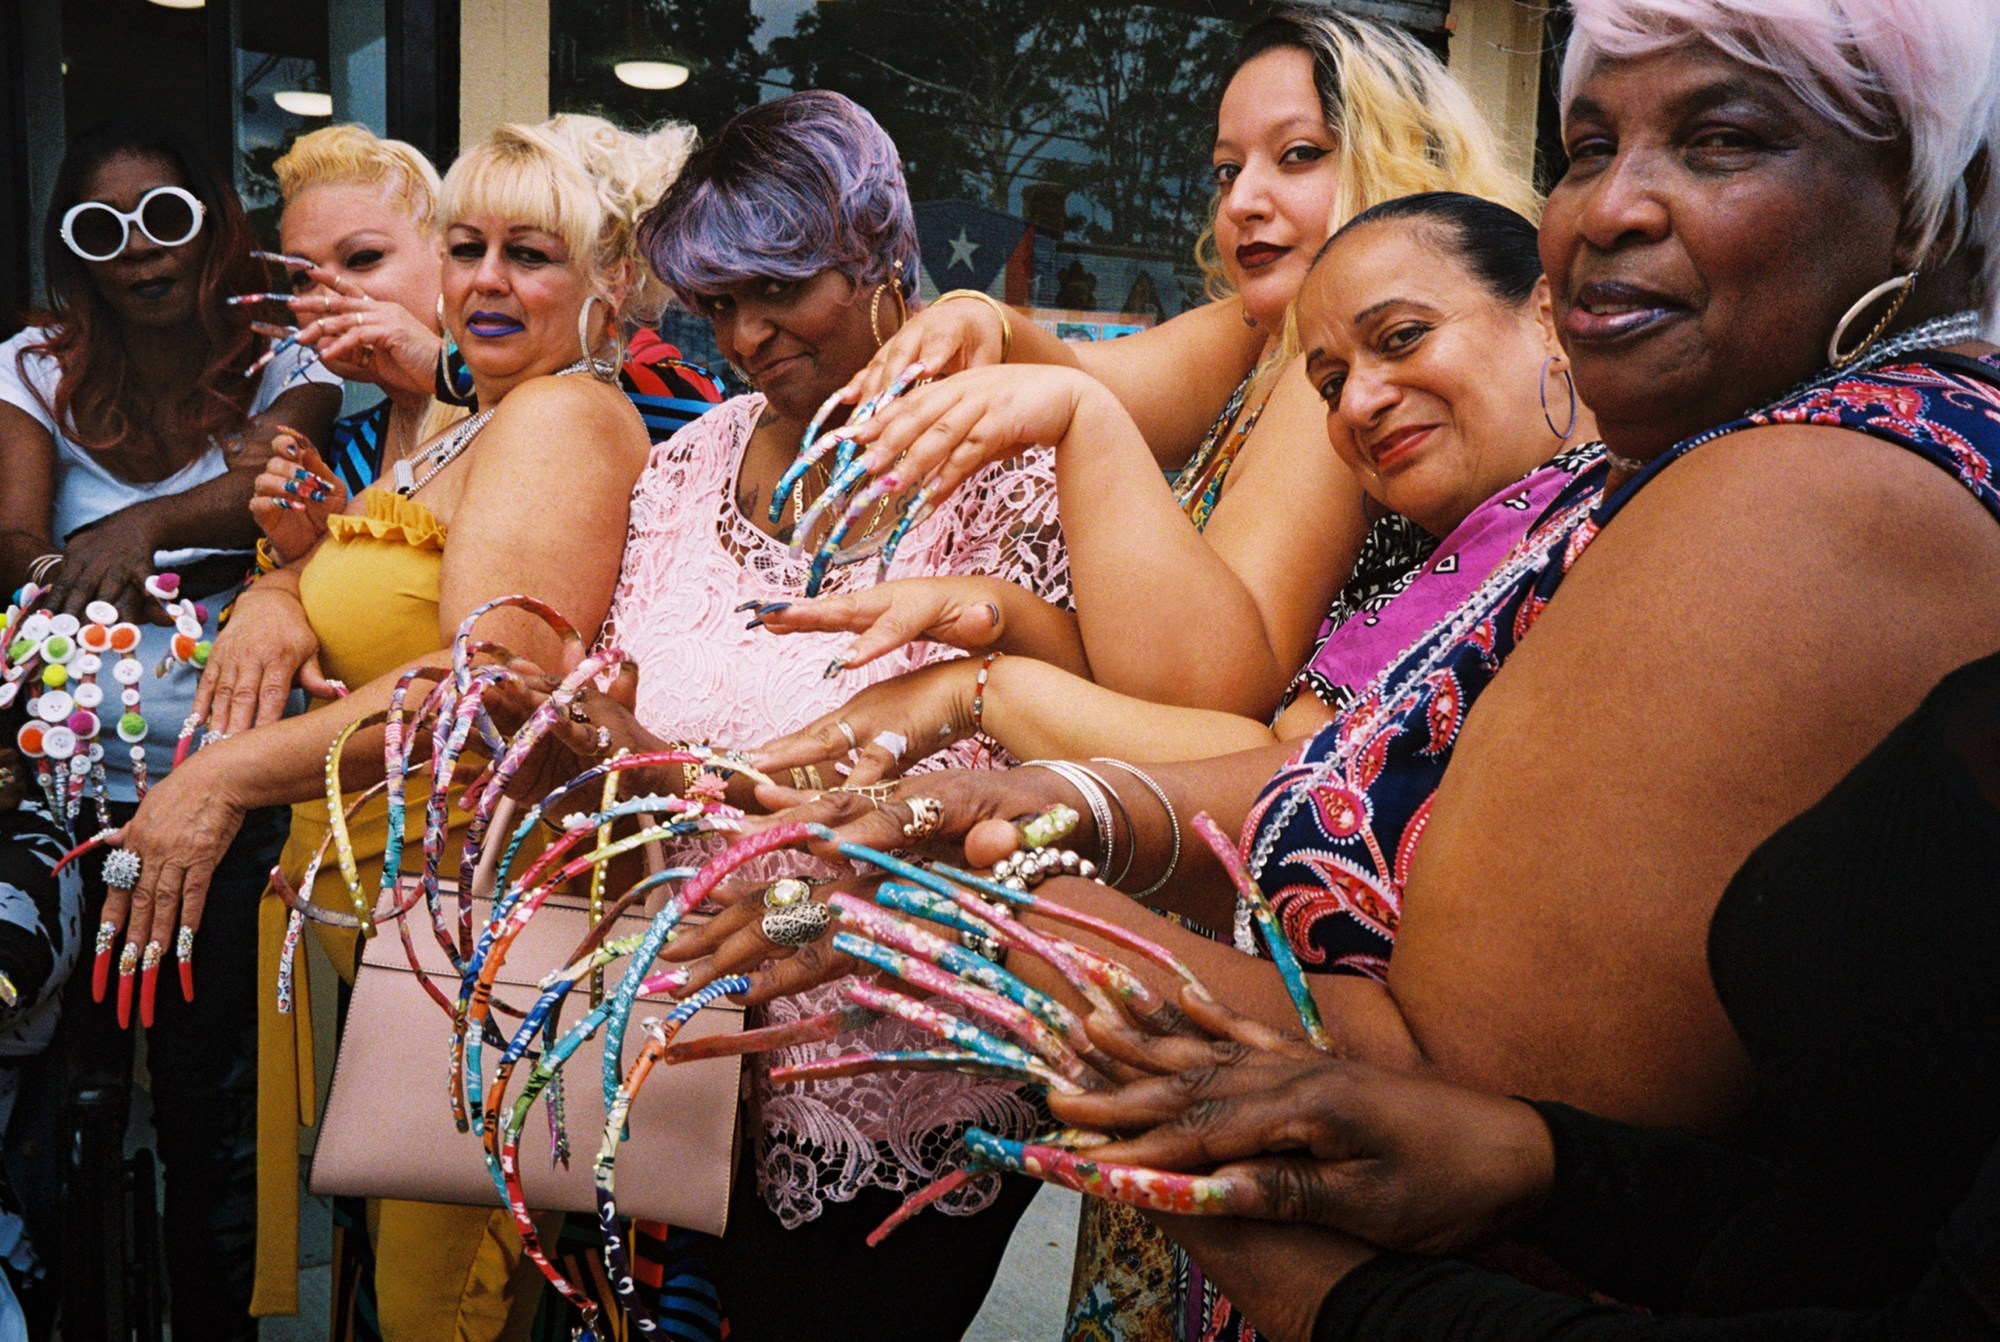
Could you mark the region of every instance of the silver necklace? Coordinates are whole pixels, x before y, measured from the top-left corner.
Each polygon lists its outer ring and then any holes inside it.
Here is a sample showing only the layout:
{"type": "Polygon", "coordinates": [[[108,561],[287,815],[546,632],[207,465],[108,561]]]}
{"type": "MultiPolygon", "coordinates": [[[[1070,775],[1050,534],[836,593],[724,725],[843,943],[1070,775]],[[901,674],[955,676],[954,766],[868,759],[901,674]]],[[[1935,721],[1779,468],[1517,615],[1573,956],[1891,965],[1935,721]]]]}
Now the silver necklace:
{"type": "MultiPolygon", "coordinates": [[[[393,464],[392,471],[396,493],[404,497],[412,496],[468,448],[474,438],[492,418],[494,410],[483,410],[452,427],[429,448],[412,458],[401,458],[393,464]],[[416,473],[421,466],[422,475],[416,473]]],[[[610,365],[600,360],[580,359],[556,372],[554,376],[566,376],[585,371],[601,376],[610,365]]]]}

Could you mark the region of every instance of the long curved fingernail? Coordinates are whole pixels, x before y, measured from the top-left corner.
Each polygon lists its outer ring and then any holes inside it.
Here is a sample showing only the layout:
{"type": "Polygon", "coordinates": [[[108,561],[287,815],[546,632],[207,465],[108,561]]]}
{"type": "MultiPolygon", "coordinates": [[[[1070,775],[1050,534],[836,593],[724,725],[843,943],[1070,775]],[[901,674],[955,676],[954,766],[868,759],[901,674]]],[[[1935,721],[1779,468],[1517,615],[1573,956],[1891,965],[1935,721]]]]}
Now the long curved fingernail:
{"type": "Polygon", "coordinates": [[[762,604],[759,600],[754,599],[741,604],[734,608],[734,613],[743,613],[754,610],[759,609],[762,604]]]}
{"type": "Polygon", "coordinates": [[[194,940],[194,929],[184,926],[179,930],[176,940],[176,955],[183,1000],[191,1003],[194,999],[194,985],[192,959],[194,940]]]}
{"type": "Polygon", "coordinates": [[[135,971],[141,949],[134,943],[128,941],[124,945],[119,958],[116,1011],[118,1028],[123,1029],[129,1028],[130,1023],[135,971]]]}
{"type": "Polygon", "coordinates": [[[107,920],[100,923],[94,943],[95,956],[93,965],[92,988],[93,1001],[100,1004],[104,1001],[109,979],[113,946],[118,928],[117,924],[107,920]]]}
{"type": "Polygon", "coordinates": [[[163,949],[160,943],[154,941],[148,943],[144,951],[141,966],[140,1000],[139,1015],[141,1026],[149,1028],[153,1025],[158,982],[158,971],[163,955],[163,949]]]}
{"type": "Polygon", "coordinates": [[[845,671],[847,666],[846,661],[839,659],[835,659],[829,663],[822,674],[822,680],[828,680],[833,679],[845,671]]]}

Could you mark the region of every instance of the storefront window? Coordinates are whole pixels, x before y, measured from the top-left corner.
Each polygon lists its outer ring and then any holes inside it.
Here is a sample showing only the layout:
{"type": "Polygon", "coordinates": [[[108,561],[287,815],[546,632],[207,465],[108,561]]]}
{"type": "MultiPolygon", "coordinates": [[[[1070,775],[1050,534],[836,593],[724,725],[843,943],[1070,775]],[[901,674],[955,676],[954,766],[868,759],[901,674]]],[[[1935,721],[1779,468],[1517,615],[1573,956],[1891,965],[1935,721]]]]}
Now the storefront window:
{"type": "MultiPolygon", "coordinates": [[[[1085,0],[722,0],[695,6],[662,0],[552,0],[551,110],[597,111],[631,127],[676,117],[707,131],[751,102],[807,86],[837,89],[869,108],[901,148],[918,221],[925,297],[953,288],[977,288],[1030,311],[1040,323],[1068,338],[1105,338],[1151,326],[1203,301],[1203,277],[1192,256],[1211,204],[1208,164],[1217,84],[1245,15],[1242,3],[1107,3],[1085,0]],[[619,63],[649,60],[677,85],[648,91],[620,81],[619,63]]],[[[700,323],[670,318],[669,334],[694,356],[714,358],[700,323]]]]}

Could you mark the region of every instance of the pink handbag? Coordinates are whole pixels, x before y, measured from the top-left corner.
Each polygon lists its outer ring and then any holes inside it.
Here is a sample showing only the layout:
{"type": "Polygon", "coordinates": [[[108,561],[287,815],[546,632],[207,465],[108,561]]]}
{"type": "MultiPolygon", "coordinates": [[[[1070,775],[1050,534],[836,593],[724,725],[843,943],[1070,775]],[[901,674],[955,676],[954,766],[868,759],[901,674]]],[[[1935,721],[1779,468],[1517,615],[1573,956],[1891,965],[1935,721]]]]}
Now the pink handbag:
{"type": "MultiPolygon", "coordinates": [[[[338,1051],[308,1183],[312,1193],[502,1206],[478,1137],[454,1127],[447,1090],[451,1021],[422,988],[395,931],[386,928],[366,944],[338,1051]]],[[[725,1228],[734,1161],[741,1059],[730,1055],[655,1069],[633,1105],[615,1173],[620,1212],[719,1235],[725,1228]]],[[[528,1204],[536,1210],[595,1211],[591,1169],[604,1133],[600,1033],[574,1052],[564,1069],[564,1099],[573,1156],[565,1169],[552,1160],[543,1096],[523,1129],[519,1166],[528,1204]]],[[[494,998],[523,1008],[538,996],[537,981],[566,961],[592,924],[586,902],[558,894],[548,900],[516,939],[496,979],[494,998]]],[[[423,968],[450,998],[459,984],[428,925],[411,929],[423,968]]],[[[742,1028],[742,1009],[723,1002],[702,1010],[678,1035],[684,1041],[742,1028]]],[[[638,1022],[671,1009],[671,998],[641,998],[624,1043],[627,1066],[644,1042],[638,1022]]],[[[565,1002],[564,1028],[588,1010],[588,985],[580,984],[565,1002]]],[[[647,918],[637,910],[621,917],[613,938],[643,931],[647,918]]],[[[508,1099],[518,1094],[532,1064],[532,1053],[515,1068],[508,1099]]],[[[489,1043],[482,1053],[489,1085],[500,1050],[489,1043]]],[[[512,1032],[514,1017],[495,1014],[503,1034],[512,1032]]],[[[483,918],[486,901],[475,897],[475,922],[483,918]]],[[[606,972],[613,983],[624,967],[616,962],[606,972]]]]}

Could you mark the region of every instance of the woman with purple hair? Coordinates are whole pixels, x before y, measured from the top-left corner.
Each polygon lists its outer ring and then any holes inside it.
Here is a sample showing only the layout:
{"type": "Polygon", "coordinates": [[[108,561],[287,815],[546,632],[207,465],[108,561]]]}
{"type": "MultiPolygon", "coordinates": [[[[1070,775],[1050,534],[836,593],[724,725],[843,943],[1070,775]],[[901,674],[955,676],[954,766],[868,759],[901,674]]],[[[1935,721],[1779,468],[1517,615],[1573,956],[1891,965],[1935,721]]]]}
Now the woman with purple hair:
{"type": "MultiPolygon", "coordinates": [[[[679,301],[709,320],[719,347],[755,390],[726,402],[658,446],[633,495],[624,564],[604,636],[638,663],[635,707],[595,693],[581,701],[587,720],[562,725],[572,749],[586,758],[693,738],[734,745],[760,742],[831,710],[852,690],[822,673],[848,639],[839,632],[773,641],[747,613],[781,604],[806,583],[808,560],[788,549],[799,511],[772,523],[768,503],[812,416],[905,321],[916,287],[918,243],[896,146],[866,111],[839,94],[805,90],[743,111],[700,148],[641,226],[640,244],[679,301]]],[[[853,1037],[756,1060],[752,1125],[726,1236],[709,1254],[734,1342],[810,1336],[959,1337],[976,1313],[1032,1187],[975,1184],[944,1200],[922,1230],[870,1250],[864,1237],[912,1192],[953,1167],[957,1133],[969,1123],[1027,1133],[1038,1109],[1014,1087],[942,1074],[826,1081],[772,1090],[769,1067],[857,1048],[853,1037]]],[[[984,573],[1022,584],[1058,610],[1068,596],[1051,461],[1043,450],[991,466],[903,539],[888,570],[892,578],[984,573]]],[[[777,878],[837,875],[800,854],[776,854],[748,872],[751,898],[777,878]]],[[[941,648],[910,645],[859,673],[880,680],[937,658],[941,648]]],[[[772,1003],[773,1023],[838,1005],[837,988],[772,1003]]],[[[893,499],[853,523],[853,542],[888,532],[899,515],[893,499]]],[[[861,1048],[923,1047],[899,1026],[876,1025],[861,1048]]],[[[668,766],[632,784],[662,794],[684,790],[683,770],[668,766]]],[[[793,785],[814,790],[841,782],[814,769],[793,770],[793,785]]],[[[992,762],[970,742],[944,759],[964,768],[992,762]]],[[[853,587],[853,568],[834,571],[828,590],[853,587]]],[[[673,860],[697,863],[707,850],[694,843],[673,860]]]]}

